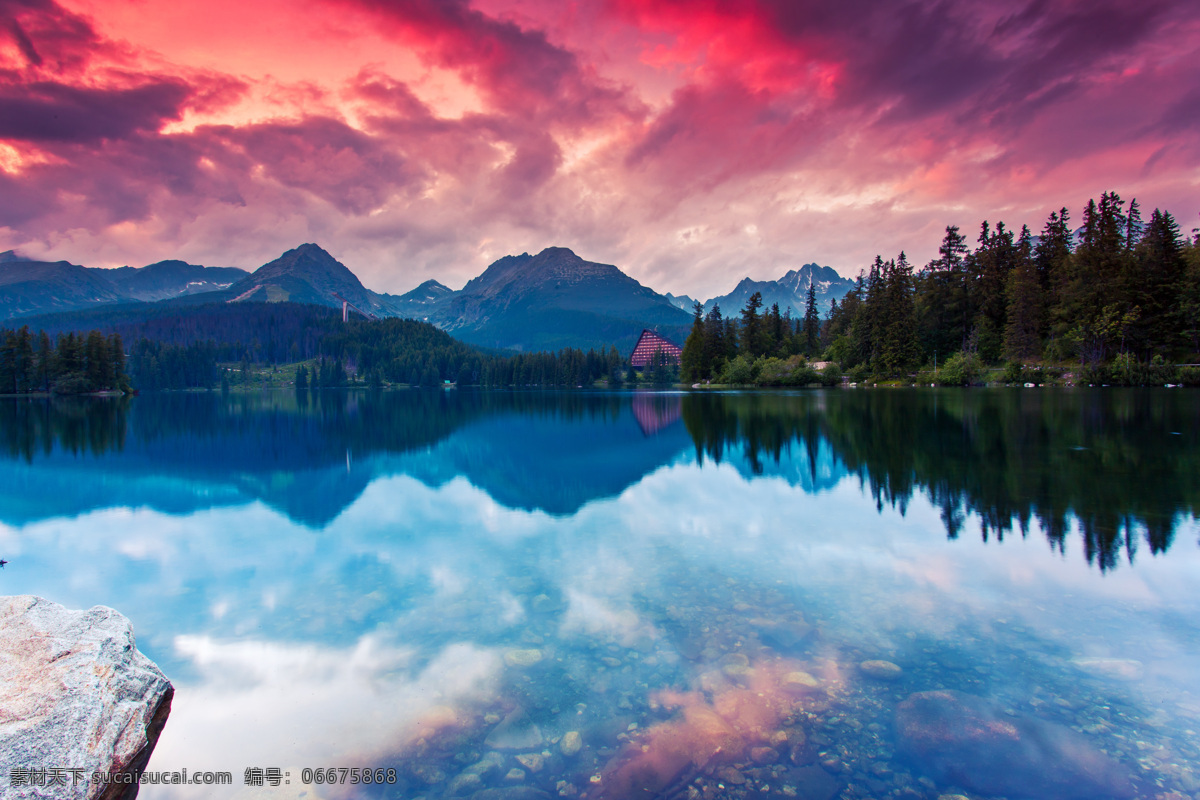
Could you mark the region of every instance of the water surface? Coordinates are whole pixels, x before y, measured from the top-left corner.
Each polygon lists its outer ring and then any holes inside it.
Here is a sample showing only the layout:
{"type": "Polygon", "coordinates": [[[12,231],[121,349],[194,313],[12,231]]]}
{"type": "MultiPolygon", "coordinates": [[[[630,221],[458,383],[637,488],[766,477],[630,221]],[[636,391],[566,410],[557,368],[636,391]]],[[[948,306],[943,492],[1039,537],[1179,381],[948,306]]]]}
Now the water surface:
{"type": "MultiPolygon", "coordinates": [[[[71,607],[114,606],[134,622],[139,645],[177,685],[175,706],[150,767],[234,772],[230,789],[145,787],[143,797],[530,797],[929,798],[958,793],[970,796],[1200,798],[1200,572],[1195,515],[1200,486],[1200,395],[1172,390],[1036,390],[813,391],[793,394],[641,394],[416,392],[142,396],[131,400],[0,401],[0,558],[0,593],[36,593],[71,607]],[[913,720],[923,697],[949,713],[982,715],[991,767],[959,741],[932,753],[913,720]],[[376,788],[300,784],[304,767],[394,768],[396,782],[376,788]],[[293,783],[260,789],[241,786],[246,767],[279,767],[293,783]]],[[[935,733],[952,738],[961,719],[942,719],[935,733]]]]}

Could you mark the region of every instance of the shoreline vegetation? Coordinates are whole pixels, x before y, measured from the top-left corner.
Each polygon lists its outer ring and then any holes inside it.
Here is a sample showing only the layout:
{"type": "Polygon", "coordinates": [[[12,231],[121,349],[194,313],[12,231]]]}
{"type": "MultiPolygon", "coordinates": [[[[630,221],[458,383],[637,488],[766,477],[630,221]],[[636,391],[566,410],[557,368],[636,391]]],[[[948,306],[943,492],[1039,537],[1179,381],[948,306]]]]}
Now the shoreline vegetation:
{"type": "Polygon", "coordinates": [[[1039,237],[1024,226],[1018,235],[1003,224],[981,223],[976,249],[971,250],[956,225],[947,227],[937,258],[916,272],[903,252],[886,263],[880,255],[857,279],[854,288],[821,319],[811,284],[803,317],[795,320],[776,305],[764,310],[761,294],[752,295],[738,317],[723,317],[719,307],[693,306],[693,328],[682,351],[681,382],[771,386],[849,383],[855,384],[972,385],[982,383],[1152,386],[1200,383],[1200,234],[1184,238],[1171,214],[1155,209],[1146,224],[1135,199],[1127,205],[1114,191],[1085,206],[1082,226],[1073,232],[1067,208],[1051,213],[1039,237]]]}
{"type": "Polygon", "coordinates": [[[592,388],[661,387],[687,388],[978,385],[1200,386],[1200,232],[1184,238],[1171,214],[1155,209],[1145,224],[1137,203],[1108,192],[1085,206],[1081,228],[1071,230],[1067,208],[1051,214],[1039,236],[983,222],[973,251],[955,225],[947,227],[937,258],[916,272],[904,253],[885,262],[880,255],[822,320],[817,308],[815,283],[809,285],[805,312],[799,320],[754,293],[738,316],[724,317],[720,308],[693,307],[693,323],[677,366],[660,353],[639,372],[612,345],[602,349],[565,348],[552,352],[493,351],[469,345],[428,323],[401,318],[342,320],[336,309],[291,303],[201,304],[163,315],[137,316],[116,308],[92,319],[105,330],[78,331],[46,330],[0,330],[0,394],[30,395],[173,390],[370,387],[592,388]]]}

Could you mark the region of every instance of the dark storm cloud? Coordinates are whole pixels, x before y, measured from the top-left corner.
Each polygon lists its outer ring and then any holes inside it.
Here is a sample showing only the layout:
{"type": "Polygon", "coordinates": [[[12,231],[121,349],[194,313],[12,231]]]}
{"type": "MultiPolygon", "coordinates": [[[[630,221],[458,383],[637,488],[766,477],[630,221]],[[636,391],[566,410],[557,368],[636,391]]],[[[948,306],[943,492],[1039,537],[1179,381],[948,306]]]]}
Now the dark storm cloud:
{"type": "Polygon", "coordinates": [[[157,130],[165,121],[179,119],[182,106],[192,90],[183,80],[161,79],[144,85],[131,88],[91,88],[44,81],[0,86],[0,139],[36,142],[85,142],[128,137],[138,131],[157,130]]]}

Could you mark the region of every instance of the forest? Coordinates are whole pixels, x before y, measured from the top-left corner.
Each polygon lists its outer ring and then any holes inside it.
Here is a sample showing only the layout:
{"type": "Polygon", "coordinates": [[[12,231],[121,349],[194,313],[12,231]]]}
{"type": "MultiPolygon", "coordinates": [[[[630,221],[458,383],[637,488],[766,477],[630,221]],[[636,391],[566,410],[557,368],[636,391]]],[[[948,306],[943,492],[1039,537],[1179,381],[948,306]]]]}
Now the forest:
{"type": "Polygon", "coordinates": [[[126,372],[124,347],[120,336],[114,333],[106,337],[96,329],[86,334],[66,333],[53,340],[44,330],[35,334],[26,326],[18,330],[0,330],[0,394],[19,394],[54,391],[63,394],[76,394],[107,391],[121,392],[130,390],[130,382],[126,372]]]}
{"type": "Polygon", "coordinates": [[[1200,360],[1200,242],[1196,236],[1184,237],[1171,213],[1155,209],[1145,223],[1135,199],[1127,204],[1113,191],[1084,207],[1081,227],[1073,231],[1067,208],[1051,213],[1039,235],[982,222],[973,250],[957,226],[947,227],[938,258],[916,271],[903,252],[886,262],[880,257],[859,275],[854,289],[820,318],[812,288],[801,320],[763,306],[755,295],[737,317],[723,317],[718,307],[705,314],[697,305],[682,359],[682,380],[761,384],[835,382],[844,373],[856,381],[918,378],[921,383],[967,384],[979,381],[988,367],[1004,366],[1004,382],[1042,382],[1073,371],[1077,382],[1134,385],[1198,381],[1200,373],[1174,365],[1200,360]],[[805,359],[835,362],[820,374],[807,366],[805,359]]]}
{"type": "Polygon", "coordinates": [[[207,303],[109,308],[31,318],[20,330],[0,330],[0,394],[216,388],[250,381],[251,365],[297,365],[285,373],[299,387],[402,384],[416,386],[573,387],[709,382],[759,386],[826,385],[873,380],[965,385],[979,382],[1144,385],[1200,383],[1200,236],[1183,236],[1172,214],[1155,209],[1144,223],[1136,200],[1127,203],[1108,191],[1083,209],[1081,226],[1073,231],[1067,208],[1050,214],[1039,235],[982,222],[973,250],[956,225],[947,228],[936,259],[917,271],[903,252],[886,262],[879,256],[859,275],[853,290],[821,316],[812,285],[802,318],[764,307],[757,293],[736,316],[724,317],[718,306],[705,313],[697,303],[679,368],[660,359],[638,374],[615,348],[528,353],[492,351],[468,345],[426,322],[402,319],[342,321],[337,309],[289,303],[207,303]]]}
{"type": "MultiPolygon", "coordinates": [[[[121,333],[63,331],[52,338],[46,330],[0,330],[0,394],[38,393],[78,394],[102,391],[216,389],[249,382],[250,365],[301,362],[294,375],[297,389],[394,384],[430,387],[450,382],[462,386],[508,387],[513,386],[562,387],[590,386],[602,378],[621,386],[627,365],[613,346],[604,352],[566,348],[554,353],[498,353],[485,351],[458,341],[428,323],[402,319],[341,321],[337,311],[295,304],[247,304],[231,311],[226,304],[195,308],[177,318],[175,326],[155,319],[152,332],[128,322],[114,327],[129,334],[142,333],[126,354],[121,333]]],[[[656,374],[665,381],[673,377],[662,369],[656,374]]]]}

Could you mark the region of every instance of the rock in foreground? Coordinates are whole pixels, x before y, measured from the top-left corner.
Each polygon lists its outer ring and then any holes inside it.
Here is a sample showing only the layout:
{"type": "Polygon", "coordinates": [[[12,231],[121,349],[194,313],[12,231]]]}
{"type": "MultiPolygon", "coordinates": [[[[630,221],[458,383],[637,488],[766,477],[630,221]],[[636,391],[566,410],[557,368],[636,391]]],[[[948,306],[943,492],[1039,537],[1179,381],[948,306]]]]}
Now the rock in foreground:
{"type": "Polygon", "coordinates": [[[137,651],[130,621],[114,610],[99,606],[77,612],[35,596],[0,597],[0,784],[4,798],[52,797],[65,799],[129,800],[137,795],[138,783],[101,785],[92,781],[92,772],[139,774],[144,770],[169,713],[174,688],[153,663],[137,651]],[[78,784],[66,772],[66,785],[15,786],[13,770],[80,769],[78,784]]]}
{"type": "Polygon", "coordinates": [[[896,723],[899,746],[933,777],[944,783],[960,785],[978,793],[1034,800],[1121,800],[1135,796],[1127,773],[1083,736],[1067,727],[1026,715],[1011,716],[986,699],[954,691],[928,691],[911,695],[897,708],[896,723]]]}

